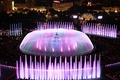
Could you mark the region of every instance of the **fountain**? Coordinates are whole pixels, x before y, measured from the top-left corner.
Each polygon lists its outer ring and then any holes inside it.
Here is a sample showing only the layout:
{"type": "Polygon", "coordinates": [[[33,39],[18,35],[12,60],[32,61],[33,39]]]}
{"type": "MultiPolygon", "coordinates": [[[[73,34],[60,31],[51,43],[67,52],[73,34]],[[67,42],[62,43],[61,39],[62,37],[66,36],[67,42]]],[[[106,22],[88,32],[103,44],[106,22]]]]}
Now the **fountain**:
{"type": "Polygon", "coordinates": [[[87,54],[91,52],[94,48],[94,47],[91,41],[87,35],[82,32],[75,30],[61,29],[61,28],[59,29],[50,29],[40,30],[36,30],[27,34],[24,38],[19,47],[22,52],[26,54],[40,55],[57,56],[68,56],[87,54]]]}
{"type": "Polygon", "coordinates": [[[34,61],[30,55],[29,60],[26,58],[28,58],[25,54],[25,61],[22,60],[22,57],[20,57],[20,60],[16,62],[16,66],[17,74],[16,72],[17,78],[18,79],[34,79],[39,80],[37,79],[44,80],[58,80],[71,79],[69,80],[73,79],[75,80],[75,79],[79,80],[77,79],[93,79],[100,78],[101,71],[100,66],[100,55],[97,57],[99,57],[98,60],[95,54],[93,58],[94,58],[93,63],[92,61],[92,55],[88,56],[89,58],[89,59],[88,61],[85,55],[85,57],[80,56],[79,59],[76,55],[74,60],[72,56],[69,57],[70,61],[67,60],[67,57],[64,57],[64,61],[63,61],[61,56],[59,57],[55,57],[53,63],[50,56],[48,61],[46,60],[46,56],[44,56],[44,60],[41,59],[41,55],[39,58],[39,60],[38,62],[36,56],[34,57],[34,61]],[[83,59],[84,58],[84,61],[82,61],[83,59]],[[57,61],[58,60],[60,61],[57,61]]]}
{"type": "Polygon", "coordinates": [[[116,25],[104,24],[90,23],[85,23],[87,24],[83,24],[81,27],[81,31],[87,34],[100,36],[104,37],[117,38],[117,29],[116,25]]]}
{"type": "Polygon", "coordinates": [[[9,25],[10,27],[9,35],[12,36],[21,36],[22,34],[22,23],[14,23],[9,25]]]}
{"type": "Polygon", "coordinates": [[[65,29],[74,29],[74,26],[72,22],[46,22],[48,23],[42,22],[37,22],[37,29],[39,30],[52,29],[56,29],[60,28],[65,29]]]}
{"type": "Polygon", "coordinates": [[[93,58],[92,55],[88,56],[82,56],[83,54],[87,54],[91,52],[94,48],[94,47],[91,41],[88,36],[84,33],[76,30],[74,28],[73,23],[69,22],[46,22],[48,23],[42,22],[38,22],[37,25],[37,30],[34,31],[27,34],[21,43],[19,47],[19,48],[23,53],[27,54],[34,55],[34,57],[25,55],[24,61],[23,62],[23,57],[20,56],[20,60],[18,61],[16,61],[16,71],[17,79],[25,79],[44,80],[69,80],[74,79],[72,80],[87,79],[100,78],[101,71],[100,66],[100,56],[97,57],[95,54],[93,58]],[[39,55],[39,59],[38,57],[39,55]],[[94,57],[94,61],[93,59],[94,57]]]}

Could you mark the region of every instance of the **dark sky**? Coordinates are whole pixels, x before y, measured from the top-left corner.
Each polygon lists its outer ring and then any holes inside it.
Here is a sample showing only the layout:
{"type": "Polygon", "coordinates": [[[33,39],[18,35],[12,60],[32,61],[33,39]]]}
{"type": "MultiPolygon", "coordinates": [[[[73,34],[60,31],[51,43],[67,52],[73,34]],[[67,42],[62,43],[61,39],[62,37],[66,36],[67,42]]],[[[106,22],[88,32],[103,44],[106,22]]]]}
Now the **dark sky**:
{"type": "MultiPolygon", "coordinates": [[[[52,5],[52,1],[54,0],[36,0],[36,1],[35,5],[38,6],[51,6],[52,5]]],[[[27,1],[25,0],[15,0],[15,3],[25,3],[27,1]]]]}
{"type": "Polygon", "coordinates": [[[13,0],[17,3],[25,3],[25,0],[13,0]]]}

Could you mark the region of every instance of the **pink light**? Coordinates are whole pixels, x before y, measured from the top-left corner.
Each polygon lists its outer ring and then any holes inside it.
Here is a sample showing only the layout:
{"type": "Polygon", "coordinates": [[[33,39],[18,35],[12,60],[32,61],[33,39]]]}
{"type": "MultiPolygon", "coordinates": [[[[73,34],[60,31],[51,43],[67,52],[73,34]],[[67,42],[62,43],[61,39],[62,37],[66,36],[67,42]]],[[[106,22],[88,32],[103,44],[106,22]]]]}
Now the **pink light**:
{"type": "Polygon", "coordinates": [[[68,45],[68,51],[70,51],[70,47],[68,45]]]}
{"type": "Polygon", "coordinates": [[[52,52],[54,52],[54,46],[52,49],[52,52]]]}
{"type": "Polygon", "coordinates": [[[60,51],[61,49],[61,52],[63,52],[63,48],[61,47],[60,51]]]}
{"type": "Polygon", "coordinates": [[[54,0],[55,3],[60,3],[60,1],[58,0],[54,0]]]}
{"type": "Polygon", "coordinates": [[[73,44],[73,49],[75,49],[76,48],[73,44]]]}
{"type": "Polygon", "coordinates": [[[67,43],[67,37],[65,40],[65,43],[67,43]]]}
{"type": "MultiPolygon", "coordinates": [[[[16,73],[18,80],[20,78],[19,75],[18,65],[18,61],[16,61],[16,73]]],[[[1,70],[1,64],[0,66],[0,70],[1,70]]],[[[1,78],[1,74],[0,76],[1,78]]],[[[0,72],[1,72],[2,71],[0,71],[0,72]]]]}
{"type": "Polygon", "coordinates": [[[75,47],[77,47],[77,43],[75,41],[75,47]]]}
{"type": "Polygon", "coordinates": [[[45,51],[47,51],[46,46],[44,47],[45,51]]]}
{"type": "Polygon", "coordinates": [[[41,44],[39,47],[40,51],[41,49],[41,44]]]}

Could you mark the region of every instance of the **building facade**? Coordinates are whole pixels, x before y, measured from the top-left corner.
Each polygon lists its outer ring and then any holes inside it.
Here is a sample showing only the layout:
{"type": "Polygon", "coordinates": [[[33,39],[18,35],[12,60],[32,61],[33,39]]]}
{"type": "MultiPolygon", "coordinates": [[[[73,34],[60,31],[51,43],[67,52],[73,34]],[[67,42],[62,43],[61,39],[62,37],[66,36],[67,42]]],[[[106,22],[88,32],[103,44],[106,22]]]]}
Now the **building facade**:
{"type": "Polygon", "coordinates": [[[14,5],[14,1],[12,0],[0,0],[0,4],[1,2],[0,7],[1,12],[2,11],[11,12],[13,9],[14,5]]]}
{"type": "Polygon", "coordinates": [[[35,6],[36,2],[36,0],[26,0],[27,7],[29,7],[30,8],[35,6]]]}

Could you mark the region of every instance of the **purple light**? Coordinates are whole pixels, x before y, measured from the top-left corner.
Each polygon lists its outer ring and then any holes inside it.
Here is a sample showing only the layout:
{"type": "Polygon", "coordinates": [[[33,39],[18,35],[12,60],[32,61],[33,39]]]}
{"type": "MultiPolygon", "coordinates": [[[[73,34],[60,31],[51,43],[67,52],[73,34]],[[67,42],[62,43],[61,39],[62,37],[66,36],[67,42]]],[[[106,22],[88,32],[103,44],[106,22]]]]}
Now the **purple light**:
{"type": "Polygon", "coordinates": [[[89,23],[85,23],[87,24],[83,24],[81,27],[81,31],[87,34],[100,36],[113,38],[117,38],[117,27],[114,25],[110,25],[106,24],[108,25],[103,24],[89,23]]]}
{"type": "MultiPolygon", "coordinates": [[[[0,78],[1,76],[1,63],[0,65],[0,78]]],[[[18,75],[17,77],[19,78],[18,75]]]]}
{"type": "Polygon", "coordinates": [[[25,56],[25,62],[22,61],[20,56],[20,60],[19,63],[20,61],[19,65],[17,61],[16,65],[17,79],[41,79],[43,80],[48,79],[46,80],[50,79],[54,79],[52,80],[58,79],[56,80],[61,79],[59,80],[68,79],[87,79],[100,78],[101,71],[100,66],[100,55],[98,60],[97,58],[96,60],[96,56],[95,54],[94,59],[93,63],[91,59],[91,54],[88,61],[86,58],[86,55],[84,58],[84,64],[83,64],[82,60],[82,55],[78,61],[78,59],[76,55],[74,63],[73,60],[72,55],[70,58],[70,62],[67,61],[67,57],[66,56],[63,63],[62,57],[59,57],[59,62],[57,62],[58,57],[54,59],[54,62],[51,61],[51,57],[49,57],[48,66],[47,68],[46,64],[47,66],[46,61],[46,56],[44,56],[44,62],[42,62],[41,57],[40,55],[40,59],[38,63],[35,55],[35,60],[33,64],[32,59],[31,55],[30,57],[30,65],[27,60],[27,56],[25,56]],[[82,65],[85,65],[84,66],[83,68],[82,65]]]}

